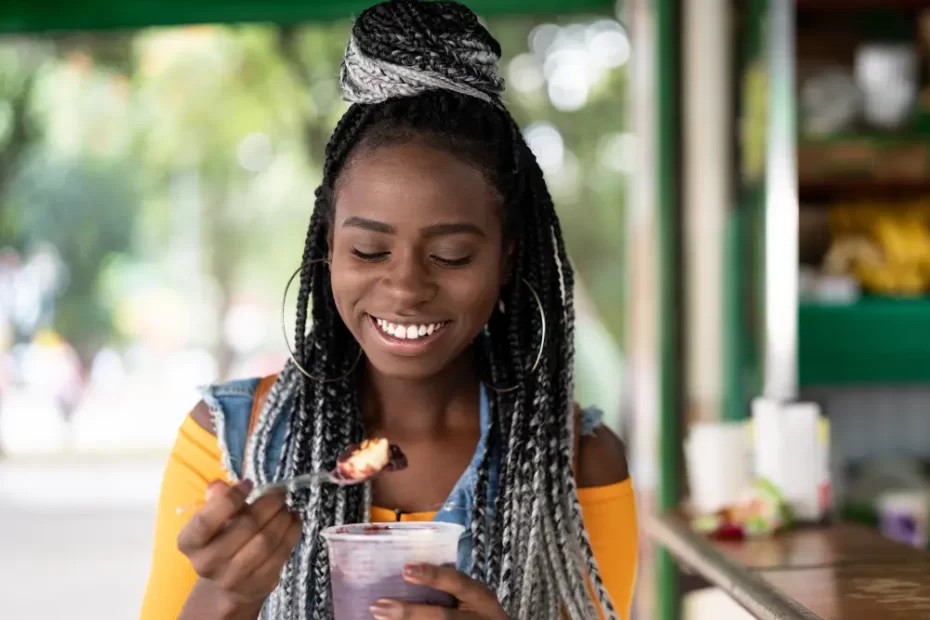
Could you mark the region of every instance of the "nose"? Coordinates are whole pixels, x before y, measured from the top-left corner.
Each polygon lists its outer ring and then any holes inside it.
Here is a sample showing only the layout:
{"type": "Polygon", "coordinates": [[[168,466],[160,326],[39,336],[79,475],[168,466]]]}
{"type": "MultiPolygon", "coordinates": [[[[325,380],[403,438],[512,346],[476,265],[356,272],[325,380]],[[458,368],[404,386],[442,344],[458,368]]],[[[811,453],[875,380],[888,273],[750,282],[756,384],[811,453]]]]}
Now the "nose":
{"type": "Polygon", "coordinates": [[[389,293],[393,298],[398,310],[415,307],[431,300],[436,294],[437,286],[429,271],[428,267],[415,252],[395,252],[394,259],[385,275],[383,282],[389,293]]]}

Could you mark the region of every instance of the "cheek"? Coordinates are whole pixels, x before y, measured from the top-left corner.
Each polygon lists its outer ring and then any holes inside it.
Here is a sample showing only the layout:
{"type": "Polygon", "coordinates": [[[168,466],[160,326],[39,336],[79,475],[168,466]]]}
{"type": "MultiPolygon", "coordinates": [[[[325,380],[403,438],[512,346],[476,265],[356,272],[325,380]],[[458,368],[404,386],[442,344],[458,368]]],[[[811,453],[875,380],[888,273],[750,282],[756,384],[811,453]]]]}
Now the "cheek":
{"type": "Polygon", "coordinates": [[[451,278],[446,289],[449,301],[463,313],[468,315],[476,325],[483,326],[490,317],[499,299],[500,281],[497,273],[492,271],[469,273],[467,277],[451,278]]]}
{"type": "Polygon", "coordinates": [[[331,264],[330,275],[330,285],[337,309],[344,322],[351,328],[352,320],[352,309],[365,292],[368,282],[355,270],[345,267],[340,259],[334,257],[331,264]]]}

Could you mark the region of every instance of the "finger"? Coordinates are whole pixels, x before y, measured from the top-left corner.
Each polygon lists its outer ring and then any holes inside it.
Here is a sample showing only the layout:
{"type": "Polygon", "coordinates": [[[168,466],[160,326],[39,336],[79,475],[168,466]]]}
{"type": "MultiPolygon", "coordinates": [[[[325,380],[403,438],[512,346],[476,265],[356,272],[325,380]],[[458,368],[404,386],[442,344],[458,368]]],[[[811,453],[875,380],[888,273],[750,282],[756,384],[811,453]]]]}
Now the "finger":
{"type": "Polygon", "coordinates": [[[291,514],[292,520],[285,534],[274,553],[250,576],[255,580],[263,582],[270,579],[278,580],[282,568],[290,557],[302,534],[302,523],[299,517],[291,514]]]}
{"type": "Polygon", "coordinates": [[[211,559],[214,564],[221,565],[230,560],[237,554],[277,516],[286,513],[286,506],[284,498],[271,499],[271,501],[250,506],[246,505],[227,525],[224,530],[211,541],[211,546],[214,550],[211,559]]]}
{"type": "Polygon", "coordinates": [[[287,534],[294,521],[294,517],[286,511],[281,511],[265,524],[263,528],[248,540],[228,562],[227,567],[219,581],[226,589],[231,589],[254,573],[263,566],[266,561],[272,557],[287,534]]]}
{"type": "Polygon", "coordinates": [[[369,610],[375,620],[462,620],[468,617],[462,612],[452,609],[429,605],[414,604],[386,599],[382,599],[376,602],[369,610]]]}
{"type": "Polygon", "coordinates": [[[203,507],[197,511],[180,533],[177,542],[178,547],[186,556],[205,545],[223,530],[227,521],[245,506],[245,501],[252,487],[252,483],[248,481],[243,481],[231,486],[221,482],[212,484],[207,488],[208,499],[203,507]]]}
{"type": "Polygon", "coordinates": [[[489,613],[498,609],[499,605],[495,595],[483,585],[457,570],[452,566],[439,566],[422,563],[413,563],[404,567],[404,578],[409,582],[426,586],[452,594],[463,605],[478,612],[489,613]]]}
{"type": "Polygon", "coordinates": [[[277,514],[286,505],[287,495],[283,493],[274,493],[262,496],[251,504],[251,508],[259,518],[263,518],[266,522],[271,517],[277,514]]]}
{"type": "Polygon", "coordinates": [[[229,485],[224,482],[220,480],[215,480],[208,485],[205,495],[205,501],[208,501],[219,493],[221,493],[223,489],[228,487],[229,485]]]}

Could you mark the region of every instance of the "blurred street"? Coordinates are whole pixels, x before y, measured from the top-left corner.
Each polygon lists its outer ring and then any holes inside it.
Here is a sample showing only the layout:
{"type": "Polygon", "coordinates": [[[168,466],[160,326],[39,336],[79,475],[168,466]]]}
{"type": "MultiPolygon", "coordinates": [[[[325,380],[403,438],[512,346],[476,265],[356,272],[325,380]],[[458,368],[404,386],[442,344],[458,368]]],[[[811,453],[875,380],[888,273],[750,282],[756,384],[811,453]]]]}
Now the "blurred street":
{"type": "Polygon", "coordinates": [[[116,460],[91,462],[63,457],[53,462],[0,461],[0,619],[9,620],[125,620],[137,617],[147,574],[156,497],[163,464],[159,461],[129,462],[116,460]]]}

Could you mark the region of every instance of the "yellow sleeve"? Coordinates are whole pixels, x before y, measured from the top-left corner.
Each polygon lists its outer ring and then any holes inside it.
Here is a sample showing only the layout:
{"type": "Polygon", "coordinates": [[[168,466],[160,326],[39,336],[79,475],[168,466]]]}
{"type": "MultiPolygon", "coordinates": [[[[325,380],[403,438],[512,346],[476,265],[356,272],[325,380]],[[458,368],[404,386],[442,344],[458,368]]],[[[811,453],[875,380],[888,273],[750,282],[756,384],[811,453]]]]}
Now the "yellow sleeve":
{"type": "Polygon", "coordinates": [[[189,561],[176,547],[176,538],[193,513],[177,514],[177,507],[203,502],[208,484],[214,481],[227,479],[216,437],[188,416],[182,424],[164,472],[157,511],[151,569],[143,601],[140,620],[164,620],[178,617],[198,577],[189,561]]]}
{"type": "Polygon", "coordinates": [[[616,609],[621,617],[628,617],[633,595],[636,575],[638,551],[638,529],[635,496],[630,478],[622,482],[606,486],[579,489],[578,493],[586,529],[589,535],[602,579],[616,609]]]}

